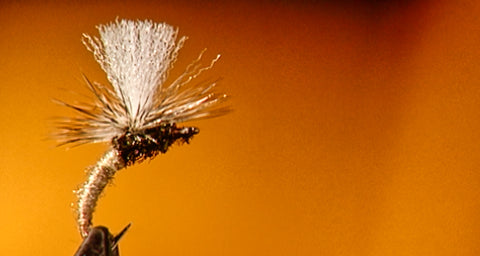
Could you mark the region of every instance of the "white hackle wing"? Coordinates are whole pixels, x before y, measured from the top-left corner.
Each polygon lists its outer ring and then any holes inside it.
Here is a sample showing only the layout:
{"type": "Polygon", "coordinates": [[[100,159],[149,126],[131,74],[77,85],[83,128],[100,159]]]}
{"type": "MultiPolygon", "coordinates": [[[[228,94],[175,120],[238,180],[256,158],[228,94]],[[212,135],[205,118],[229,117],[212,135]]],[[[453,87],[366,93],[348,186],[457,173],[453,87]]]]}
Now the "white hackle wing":
{"type": "Polygon", "coordinates": [[[226,108],[215,108],[218,102],[223,101],[227,96],[213,92],[216,82],[208,82],[196,84],[190,82],[202,72],[211,68],[218,59],[219,55],[206,67],[200,64],[203,51],[172,84],[165,85],[169,70],[177,58],[178,53],[187,37],[182,37],[177,41],[177,29],[165,23],[155,23],[147,21],[118,20],[110,24],[98,26],[100,38],[84,34],[83,42],[94,55],[95,59],[106,73],[112,87],[90,82],[85,76],[88,85],[95,96],[94,103],[81,105],[63,104],[78,111],[81,116],[59,122],[60,131],[57,137],[63,144],[78,144],[107,141],[127,131],[140,131],[144,129],[154,127],[160,123],[165,122],[175,123],[217,116],[226,113],[226,108]]]}

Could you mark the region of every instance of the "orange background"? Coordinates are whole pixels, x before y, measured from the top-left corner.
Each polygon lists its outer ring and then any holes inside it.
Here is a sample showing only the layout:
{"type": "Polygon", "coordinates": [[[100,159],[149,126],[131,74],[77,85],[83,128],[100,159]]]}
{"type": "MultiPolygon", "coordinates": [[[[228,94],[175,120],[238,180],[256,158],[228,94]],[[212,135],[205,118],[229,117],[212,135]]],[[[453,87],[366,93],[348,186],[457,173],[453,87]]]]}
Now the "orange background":
{"type": "Polygon", "coordinates": [[[88,93],[81,76],[82,71],[92,80],[106,83],[105,75],[79,40],[82,33],[96,34],[95,26],[117,18],[162,20],[180,28],[180,35],[190,36],[171,75],[177,75],[204,47],[208,48],[206,59],[222,54],[221,60],[204,78],[222,77],[221,89],[231,96],[230,104],[235,111],[221,118],[194,122],[202,131],[189,145],[172,148],[167,154],[119,172],[100,200],[93,223],[107,225],[114,234],[131,221],[133,226],[120,243],[121,255],[480,255],[480,37],[480,1],[439,1],[348,1],[332,4],[328,1],[292,3],[285,1],[254,1],[238,3],[171,1],[130,1],[95,3],[38,3],[26,1],[0,4],[0,127],[0,251],[2,255],[73,255],[81,240],[76,228],[71,203],[76,200],[72,192],[85,178],[84,169],[100,157],[107,145],[88,145],[66,150],[47,137],[52,130],[51,117],[73,114],[68,110],[51,102],[52,97],[71,102],[83,99],[68,92],[88,93]]]}

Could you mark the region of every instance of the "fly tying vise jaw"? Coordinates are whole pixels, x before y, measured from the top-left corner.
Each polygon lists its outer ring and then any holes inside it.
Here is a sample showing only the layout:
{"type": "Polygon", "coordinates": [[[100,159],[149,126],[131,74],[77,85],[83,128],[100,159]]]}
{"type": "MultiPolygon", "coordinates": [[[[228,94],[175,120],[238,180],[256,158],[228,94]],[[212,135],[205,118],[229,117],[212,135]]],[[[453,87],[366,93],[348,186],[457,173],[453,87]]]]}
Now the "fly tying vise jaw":
{"type": "Polygon", "coordinates": [[[119,241],[132,224],[128,224],[120,233],[115,236],[112,235],[106,227],[102,226],[98,226],[91,228],[90,232],[84,239],[74,256],[119,256],[118,243],[119,241]]]}

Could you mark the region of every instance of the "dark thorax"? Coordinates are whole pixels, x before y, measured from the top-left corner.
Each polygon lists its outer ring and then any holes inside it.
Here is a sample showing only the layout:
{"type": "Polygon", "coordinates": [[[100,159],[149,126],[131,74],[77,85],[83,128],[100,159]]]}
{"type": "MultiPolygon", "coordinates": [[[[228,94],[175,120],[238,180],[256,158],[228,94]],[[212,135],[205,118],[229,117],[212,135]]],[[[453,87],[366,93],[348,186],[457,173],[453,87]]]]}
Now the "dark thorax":
{"type": "Polygon", "coordinates": [[[126,166],[132,165],[135,163],[140,162],[146,159],[154,157],[160,153],[166,153],[169,147],[175,142],[184,143],[189,143],[189,141],[194,135],[199,133],[199,129],[195,127],[177,127],[175,123],[163,123],[158,126],[139,131],[133,131],[127,130],[123,135],[112,138],[112,143],[115,149],[117,149],[126,166]]]}

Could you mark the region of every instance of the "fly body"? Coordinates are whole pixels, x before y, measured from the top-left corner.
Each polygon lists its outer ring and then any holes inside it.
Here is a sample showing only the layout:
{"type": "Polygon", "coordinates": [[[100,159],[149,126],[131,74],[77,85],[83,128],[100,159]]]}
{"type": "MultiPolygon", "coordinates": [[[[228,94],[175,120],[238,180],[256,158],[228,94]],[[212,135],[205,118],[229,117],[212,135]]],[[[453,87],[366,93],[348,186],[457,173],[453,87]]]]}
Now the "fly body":
{"type": "Polygon", "coordinates": [[[56,136],[60,143],[73,146],[89,143],[108,142],[110,147],[97,163],[87,168],[88,176],[86,180],[76,191],[78,199],[77,206],[77,222],[80,233],[84,239],[75,256],[118,256],[117,244],[119,236],[113,237],[104,226],[92,227],[92,218],[98,199],[117,171],[165,152],[176,142],[187,143],[200,131],[195,127],[180,127],[176,125],[184,122],[215,117],[226,113],[230,110],[220,104],[227,98],[225,94],[216,92],[217,81],[193,82],[201,73],[212,68],[221,55],[217,55],[207,66],[201,64],[204,51],[176,78],[167,81],[168,75],[187,37],[177,38],[178,29],[165,23],[157,23],[150,21],[117,20],[114,22],[98,26],[99,37],[83,34],[83,42],[100,66],[105,71],[109,84],[105,85],[89,81],[85,75],[85,80],[93,96],[91,102],[78,104],[60,103],[74,110],[78,116],[63,119],[59,121],[56,136]]]}

